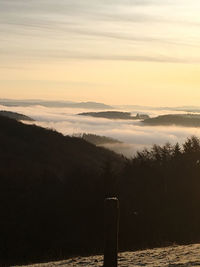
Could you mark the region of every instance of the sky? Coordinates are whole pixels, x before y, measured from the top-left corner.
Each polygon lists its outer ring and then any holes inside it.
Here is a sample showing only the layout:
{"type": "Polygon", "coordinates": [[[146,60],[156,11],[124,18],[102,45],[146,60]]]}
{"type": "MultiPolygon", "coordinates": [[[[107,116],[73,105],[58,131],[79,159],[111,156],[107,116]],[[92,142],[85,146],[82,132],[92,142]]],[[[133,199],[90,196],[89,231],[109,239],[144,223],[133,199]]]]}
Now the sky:
{"type": "Polygon", "coordinates": [[[103,102],[109,104],[129,104],[159,106],[198,105],[200,98],[200,48],[200,0],[80,0],[0,0],[0,98],[39,99],[103,102]]]}

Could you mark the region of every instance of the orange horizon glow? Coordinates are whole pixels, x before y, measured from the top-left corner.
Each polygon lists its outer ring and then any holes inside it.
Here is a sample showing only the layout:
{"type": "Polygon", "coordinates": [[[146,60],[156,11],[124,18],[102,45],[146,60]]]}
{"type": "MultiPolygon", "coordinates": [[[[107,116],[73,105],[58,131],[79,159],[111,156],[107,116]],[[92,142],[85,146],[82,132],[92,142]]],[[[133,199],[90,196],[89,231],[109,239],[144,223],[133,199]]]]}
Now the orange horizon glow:
{"type": "Polygon", "coordinates": [[[200,19],[198,12],[200,4],[197,0],[188,1],[184,0],[166,1],[164,3],[148,1],[141,1],[141,4],[123,0],[103,2],[99,5],[97,1],[64,0],[54,8],[54,1],[50,0],[41,3],[37,0],[26,4],[21,0],[12,5],[5,0],[0,3],[0,29],[1,35],[0,50],[1,54],[0,69],[0,98],[65,100],[78,101],[90,101],[103,102],[109,104],[126,104],[159,106],[198,105],[200,97],[200,54],[199,45],[200,41],[199,28],[200,19]]]}

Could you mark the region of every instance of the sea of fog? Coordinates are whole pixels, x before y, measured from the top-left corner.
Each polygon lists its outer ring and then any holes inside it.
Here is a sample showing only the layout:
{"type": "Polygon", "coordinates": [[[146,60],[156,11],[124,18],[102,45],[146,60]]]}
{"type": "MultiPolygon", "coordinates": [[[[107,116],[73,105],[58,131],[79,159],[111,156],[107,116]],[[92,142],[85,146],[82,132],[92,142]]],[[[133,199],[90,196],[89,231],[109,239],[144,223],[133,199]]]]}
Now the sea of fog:
{"type": "MultiPolygon", "coordinates": [[[[192,135],[200,136],[200,128],[196,128],[175,126],[144,126],[140,121],[126,120],[113,120],[101,118],[88,117],[77,115],[79,113],[84,112],[101,111],[99,110],[92,110],[69,108],[56,108],[40,106],[20,107],[21,106],[9,107],[0,105],[0,110],[6,110],[21,113],[31,117],[35,120],[34,124],[44,127],[57,130],[65,135],[72,135],[80,133],[89,133],[106,136],[122,141],[123,143],[110,144],[104,145],[107,147],[126,156],[131,157],[139,150],[150,147],[154,144],[162,145],[168,142],[175,144],[176,142],[183,143],[186,139],[192,135]]],[[[182,114],[182,111],[146,109],[133,109],[129,110],[124,108],[120,111],[128,111],[132,113],[132,115],[139,113],[147,114],[153,117],[162,114],[182,114]]],[[[118,107],[116,110],[120,110],[118,107]]]]}

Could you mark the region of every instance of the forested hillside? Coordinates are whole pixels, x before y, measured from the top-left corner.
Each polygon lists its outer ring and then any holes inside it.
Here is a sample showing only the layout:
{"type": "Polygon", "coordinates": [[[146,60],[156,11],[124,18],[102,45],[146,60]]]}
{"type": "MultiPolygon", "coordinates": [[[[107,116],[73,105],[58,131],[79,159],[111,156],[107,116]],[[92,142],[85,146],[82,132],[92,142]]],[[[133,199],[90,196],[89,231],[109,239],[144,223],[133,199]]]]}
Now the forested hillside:
{"type": "Polygon", "coordinates": [[[79,137],[82,138],[87,141],[95,145],[99,145],[110,144],[123,143],[119,141],[119,140],[105,136],[99,136],[99,135],[83,133],[84,134],[80,134],[79,137]]]}
{"type": "Polygon", "coordinates": [[[130,112],[114,111],[106,111],[102,112],[88,112],[80,113],[77,115],[86,116],[90,116],[100,118],[114,119],[129,120],[137,120],[148,119],[149,117],[148,115],[144,114],[139,114],[139,112],[136,116],[132,116],[130,112]]]}
{"type": "Polygon", "coordinates": [[[64,258],[70,255],[102,252],[103,248],[104,196],[118,196],[120,203],[120,219],[119,246],[120,250],[158,246],[176,242],[181,243],[195,242],[200,241],[200,142],[198,138],[194,137],[189,138],[182,146],[166,144],[162,147],[155,145],[149,150],[144,150],[129,160],[105,149],[97,147],[81,139],[73,137],[66,137],[59,133],[32,125],[26,125],[0,115],[0,208],[1,212],[0,233],[0,255],[1,263],[11,264],[64,258]]]}
{"type": "Polygon", "coordinates": [[[189,127],[200,127],[200,115],[198,114],[169,114],[165,115],[161,115],[154,118],[148,118],[143,121],[144,124],[149,125],[155,126],[164,125],[173,125],[189,127]]]}
{"type": "Polygon", "coordinates": [[[19,113],[8,111],[0,110],[0,115],[3,116],[13,119],[19,120],[30,121],[34,121],[33,119],[25,115],[19,113]]]}
{"type": "Polygon", "coordinates": [[[103,200],[104,198],[104,169],[108,162],[113,162],[113,167],[119,165],[122,161],[121,157],[108,150],[102,148],[98,148],[82,139],[78,138],[66,137],[54,131],[48,130],[32,125],[26,125],[6,117],[0,116],[0,208],[1,212],[0,243],[0,259],[14,262],[27,261],[49,258],[53,258],[63,255],[70,255],[74,253],[84,253],[90,250],[95,250],[97,246],[102,247],[103,200]]]}

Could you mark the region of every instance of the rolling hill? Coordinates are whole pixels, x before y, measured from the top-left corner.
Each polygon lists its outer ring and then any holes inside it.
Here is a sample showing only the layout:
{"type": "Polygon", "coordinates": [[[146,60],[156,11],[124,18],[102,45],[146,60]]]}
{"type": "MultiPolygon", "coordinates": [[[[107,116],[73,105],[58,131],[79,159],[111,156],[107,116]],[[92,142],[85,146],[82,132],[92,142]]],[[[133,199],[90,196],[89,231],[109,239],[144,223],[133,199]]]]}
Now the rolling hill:
{"type": "Polygon", "coordinates": [[[0,116],[4,116],[9,118],[17,120],[30,121],[34,121],[33,119],[25,115],[19,113],[8,111],[0,110],[0,116]]]}
{"type": "Polygon", "coordinates": [[[84,116],[88,116],[100,118],[114,119],[129,120],[138,120],[145,119],[149,118],[149,116],[144,114],[137,114],[136,116],[132,116],[130,112],[112,111],[105,111],[103,112],[89,112],[79,113],[78,115],[84,116]]]}
{"type": "Polygon", "coordinates": [[[84,134],[77,134],[74,136],[79,137],[85,140],[90,143],[94,144],[95,145],[114,144],[118,143],[118,144],[122,143],[122,142],[113,138],[112,138],[105,136],[95,135],[97,134],[82,133],[84,134]]]}
{"type": "Polygon", "coordinates": [[[189,127],[200,127],[200,115],[198,114],[167,114],[169,115],[164,115],[158,116],[154,118],[149,118],[144,120],[143,123],[147,125],[157,126],[162,125],[173,125],[189,127]]]}

